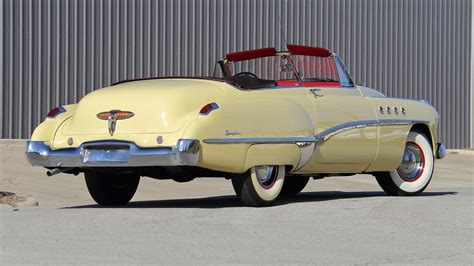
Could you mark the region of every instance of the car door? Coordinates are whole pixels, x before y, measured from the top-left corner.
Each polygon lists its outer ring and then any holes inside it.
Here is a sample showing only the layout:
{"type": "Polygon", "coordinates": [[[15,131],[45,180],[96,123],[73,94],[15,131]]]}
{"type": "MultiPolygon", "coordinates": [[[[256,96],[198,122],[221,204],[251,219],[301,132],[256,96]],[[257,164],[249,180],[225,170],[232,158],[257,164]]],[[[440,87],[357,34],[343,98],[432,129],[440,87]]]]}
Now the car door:
{"type": "MultiPolygon", "coordinates": [[[[377,146],[377,127],[375,110],[372,103],[361,95],[359,91],[352,83],[349,76],[345,77],[345,69],[337,69],[344,72],[340,74],[340,82],[339,86],[312,86],[307,88],[308,96],[312,101],[315,112],[313,118],[315,130],[319,138],[312,157],[302,170],[302,172],[347,173],[351,173],[364,171],[375,157],[377,146]]],[[[343,68],[341,65],[337,68],[343,68]]]]}

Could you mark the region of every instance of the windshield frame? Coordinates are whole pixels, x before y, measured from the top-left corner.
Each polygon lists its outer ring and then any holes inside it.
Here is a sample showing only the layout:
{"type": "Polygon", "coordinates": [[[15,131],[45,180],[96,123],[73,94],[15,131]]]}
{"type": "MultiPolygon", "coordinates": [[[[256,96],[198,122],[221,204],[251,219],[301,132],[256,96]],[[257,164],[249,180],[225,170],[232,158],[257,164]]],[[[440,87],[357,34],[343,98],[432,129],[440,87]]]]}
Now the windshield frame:
{"type": "MultiPolygon", "coordinates": [[[[351,88],[355,87],[354,82],[348,71],[339,55],[335,53],[330,53],[329,57],[333,58],[336,68],[339,79],[340,86],[336,86],[338,87],[351,88]]],[[[273,55],[268,55],[264,57],[273,56],[277,56],[284,60],[286,59],[292,65],[293,69],[293,74],[296,80],[300,84],[297,86],[303,86],[305,81],[300,78],[298,69],[291,59],[292,54],[288,51],[281,51],[276,53],[273,55]]],[[[233,61],[227,59],[223,59],[216,62],[216,66],[214,70],[214,76],[216,76],[217,66],[218,65],[224,78],[232,77],[233,74],[231,70],[231,66],[233,61]]],[[[245,60],[240,60],[245,61],[251,60],[256,58],[245,60]]],[[[313,57],[318,57],[317,55],[313,57]]]]}

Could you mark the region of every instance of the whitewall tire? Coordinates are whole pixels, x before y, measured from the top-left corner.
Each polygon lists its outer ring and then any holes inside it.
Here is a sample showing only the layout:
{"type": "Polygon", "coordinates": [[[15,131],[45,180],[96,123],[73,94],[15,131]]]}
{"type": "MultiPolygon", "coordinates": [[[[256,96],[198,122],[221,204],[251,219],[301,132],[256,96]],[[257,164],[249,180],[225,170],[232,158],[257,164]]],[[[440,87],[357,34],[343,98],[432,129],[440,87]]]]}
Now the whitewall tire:
{"type": "Polygon", "coordinates": [[[420,194],[428,185],[432,177],[434,166],[434,158],[432,146],[427,138],[424,134],[413,131],[408,134],[408,136],[401,164],[395,171],[385,172],[375,174],[377,182],[388,195],[397,196],[408,196],[420,194]]]}
{"type": "Polygon", "coordinates": [[[272,204],[278,197],[283,186],[285,174],[285,166],[274,166],[267,165],[263,166],[259,166],[253,167],[245,173],[232,178],[232,182],[234,189],[242,204],[255,207],[268,206],[272,204]]]}

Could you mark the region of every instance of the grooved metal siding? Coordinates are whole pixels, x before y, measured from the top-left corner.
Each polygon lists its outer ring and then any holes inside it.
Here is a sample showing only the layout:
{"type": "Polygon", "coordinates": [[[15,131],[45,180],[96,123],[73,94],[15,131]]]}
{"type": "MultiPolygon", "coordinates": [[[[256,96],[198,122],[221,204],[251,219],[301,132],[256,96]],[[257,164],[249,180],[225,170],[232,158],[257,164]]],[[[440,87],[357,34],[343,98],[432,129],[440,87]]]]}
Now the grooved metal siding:
{"type": "Polygon", "coordinates": [[[341,55],[356,82],[379,90],[388,96],[429,100],[441,114],[440,138],[450,148],[470,147],[472,98],[470,85],[472,40],[471,0],[390,0],[244,1],[199,0],[195,1],[107,0],[0,0],[0,26],[2,33],[0,38],[1,138],[27,138],[52,107],[79,101],[88,92],[124,79],[172,75],[212,75],[215,60],[222,58],[226,52],[270,46],[283,50],[285,38],[289,43],[327,47],[341,55]]]}

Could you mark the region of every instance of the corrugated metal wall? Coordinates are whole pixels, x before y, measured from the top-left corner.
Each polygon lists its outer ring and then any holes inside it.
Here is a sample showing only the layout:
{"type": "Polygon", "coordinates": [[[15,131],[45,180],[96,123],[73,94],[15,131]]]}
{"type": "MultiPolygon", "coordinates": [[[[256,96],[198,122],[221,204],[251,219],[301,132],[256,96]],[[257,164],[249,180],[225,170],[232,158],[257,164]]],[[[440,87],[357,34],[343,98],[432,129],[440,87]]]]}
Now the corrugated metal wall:
{"type": "Polygon", "coordinates": [[[0,133],[2,138],[28,138],[34,128],[52,107],[76,102],[88,92],[124,79],[170,75],[211,75],[215,59],[221,59],[226,52],[269,46],[283,49],[285,37],[291,43],[326,47],[342,56],[356,82],[375,88],[392,97],[427,99],[438,109],[442,119],[440,132],[442,140],[451,148],[468,147],[470,137],[470,100],[471,0],[359,0],[285,1],[231,1],[209,0],[188,1],[110,0],[1,0],[0,5],[0,27],[3,31],[0,38],[0,58],[2,62],[0,74],[2,120],[0,133]]]}

